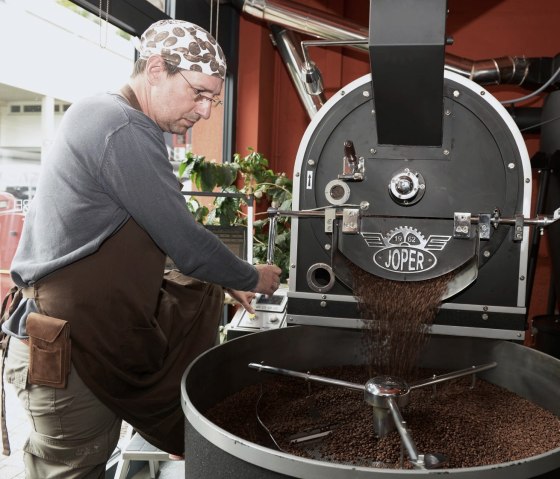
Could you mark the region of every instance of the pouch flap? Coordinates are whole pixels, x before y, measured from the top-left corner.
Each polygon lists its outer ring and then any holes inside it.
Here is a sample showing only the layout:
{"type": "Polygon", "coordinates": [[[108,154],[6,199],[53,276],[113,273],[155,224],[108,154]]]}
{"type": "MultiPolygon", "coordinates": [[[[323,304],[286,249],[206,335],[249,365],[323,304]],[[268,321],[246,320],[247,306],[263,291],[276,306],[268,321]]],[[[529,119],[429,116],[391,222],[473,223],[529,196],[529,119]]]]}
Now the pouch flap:
{"type": "Polygon", "coordinates": [[[67,324],[67,321],[51,317],[37,313],[30,313],[27,318],[26,323],[26,329],[29,336],[35,338],[51,343],[56,340],[67,324]]]}

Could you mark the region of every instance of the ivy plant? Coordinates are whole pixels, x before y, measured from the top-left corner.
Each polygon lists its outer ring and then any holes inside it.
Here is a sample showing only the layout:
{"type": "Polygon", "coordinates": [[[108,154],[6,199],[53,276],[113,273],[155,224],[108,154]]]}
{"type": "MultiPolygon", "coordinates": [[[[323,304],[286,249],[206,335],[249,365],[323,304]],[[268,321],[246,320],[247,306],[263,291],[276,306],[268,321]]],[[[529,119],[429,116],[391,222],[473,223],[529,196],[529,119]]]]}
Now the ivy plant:
{"type": "MultiPolygon", "coordinates": [[[[247,225],[246,207],[248,195],[253,195],[257,205],[261,204],[265,209],[269,206],[283,210],[291,210],[292,202],[292,180],[283,173],[274,172],[269,167],[269,163],[264,155],[249,147],[247,156],[235,153],[231,162],[222,164],[206,161],[204,156],[187,153],[184,161],[180,164],[178,172],[179,179],[189,178],[199,191],[208,192],[217,191],[243,194],[245,198],[216,197],[209,209],[192,196],[186,204],[197,220],[203,224],[218,224],[222,226],[247,225]]],[[[289,268],[290,224],[289,218],[280,216],[277,221],[274,261],[282,270],[282,282],[287,280],[289,268]]],[[[265,263],[267,256],[269,219],[266,211],[255,213],[253,258],[258,263],[265,263]]]]}

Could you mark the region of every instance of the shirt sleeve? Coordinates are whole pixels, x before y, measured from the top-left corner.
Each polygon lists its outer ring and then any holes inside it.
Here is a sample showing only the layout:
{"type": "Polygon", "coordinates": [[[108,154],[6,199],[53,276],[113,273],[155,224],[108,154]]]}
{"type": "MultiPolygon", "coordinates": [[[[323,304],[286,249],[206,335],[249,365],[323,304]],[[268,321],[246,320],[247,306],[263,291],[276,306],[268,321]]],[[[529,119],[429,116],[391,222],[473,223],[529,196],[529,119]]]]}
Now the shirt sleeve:
{"type": "Polygon", "coordinates": [[[179,189],[179,185],[167,156],[167,151],[162,133],[155,127],[138,122],[132,122],[117,131],[108,139],[99,174],[101,183],[108,193],[152,238],[155,242],[174,262],[182,273],[201,280],[240,290],[254,290],[258,281],[258,273],[254,267],[236,256],[219,238],[195,221],[192,214],[187,209],[185,200],[179,189]]]}

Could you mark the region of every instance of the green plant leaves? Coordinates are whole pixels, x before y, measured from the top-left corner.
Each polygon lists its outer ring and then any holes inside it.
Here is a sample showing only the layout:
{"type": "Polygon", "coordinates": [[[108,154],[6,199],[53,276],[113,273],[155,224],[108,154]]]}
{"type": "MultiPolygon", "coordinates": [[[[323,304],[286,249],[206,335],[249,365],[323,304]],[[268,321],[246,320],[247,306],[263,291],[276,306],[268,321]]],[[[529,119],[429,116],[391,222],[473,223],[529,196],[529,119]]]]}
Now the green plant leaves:
{"type": "MultiPolygon", "coordinates": [[[[232,162],[221,164],[211,161],[205,161],[205,157],[188,152],[185,160],[180,164],[178,172],[179,179],[187,176],[200,191],[209,192],[219,188],[224,192],[242,193],[246,195],[254,195],[256,202],[284,210],[292,210],[292,180],[283,173],[276,173],[268,167],[269,163],[264,155],[249,147],[249,152],[245,157],[235,152],[232,162]]],[[[238,198],[216,197],[210,212],[206,206],[196,206],[188,206],[200,223],[213,224],[219,223],[221,226],[246,225],[246,217],[242,212],[242,207],[246,202],[238,198]]],[[[289,270],[290,219],[286,217],[280,217],[277,222],[277,227],[274,258],[277,265],[283,270],[282,281],[286,281],[289,270]]],[[[267,217],[262,219],[256,219],[254,223],[254,246],[253,255],[256,263],[265,263],[267,257],[268,229],[269,221],[267,217]]],[[[258,213],[262,217],[267,213],[258,213]]]]}

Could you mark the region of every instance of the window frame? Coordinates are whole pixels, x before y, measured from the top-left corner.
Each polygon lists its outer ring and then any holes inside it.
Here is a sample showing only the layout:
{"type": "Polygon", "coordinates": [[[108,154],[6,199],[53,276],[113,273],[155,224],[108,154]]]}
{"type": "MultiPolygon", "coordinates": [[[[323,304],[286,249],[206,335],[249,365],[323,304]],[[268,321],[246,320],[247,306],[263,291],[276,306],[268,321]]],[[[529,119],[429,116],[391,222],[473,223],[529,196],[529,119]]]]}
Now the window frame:
{"type": "MultiPolygon", "coordinates": [[[[166,13],[160,10],[146,0],[105,0],[103,6],[110,1],[109,22],[134,36],[140,37],[149,25],[159,20],[172,18],[187,19],[210,31],[208,9],[210,4],[205,0],[184,0],[180,2],[173,0],[166,0],[166,13]]],[[[236,135],[237,85],[237,71],[240,15],[238,10],[230,4],[220,6],[219,31],[219,40],[228,61],[228,70],[224,85],[224,105],[222,162],[232,162],[236,135]]],[[[99,15],[99,0],[70,0],[93,14],[99,15]]],[[[101,12],[102,18],[106,15],[101,12]]]]}
{"type": "MultiPolygon", "coordinates": [[[[108,18],[110,23],[135,36],[140,36],[149,25],[159,20],[172,18],[168,12],[164,12],[145,0],[110,0],[110,9],[108,18]]],[[[99,0],[70,0],[74,3],[95,15],[99,15],[99,0]]],[[[170,5],[175,2],[167,0],[166,5],[166,11],[170,5]]],[[[101,14],[101,18],[105,20],[105,10],[101,14]]],[[[103,2],[103,9],[107,4],[107,0],[103,2]]]]}

